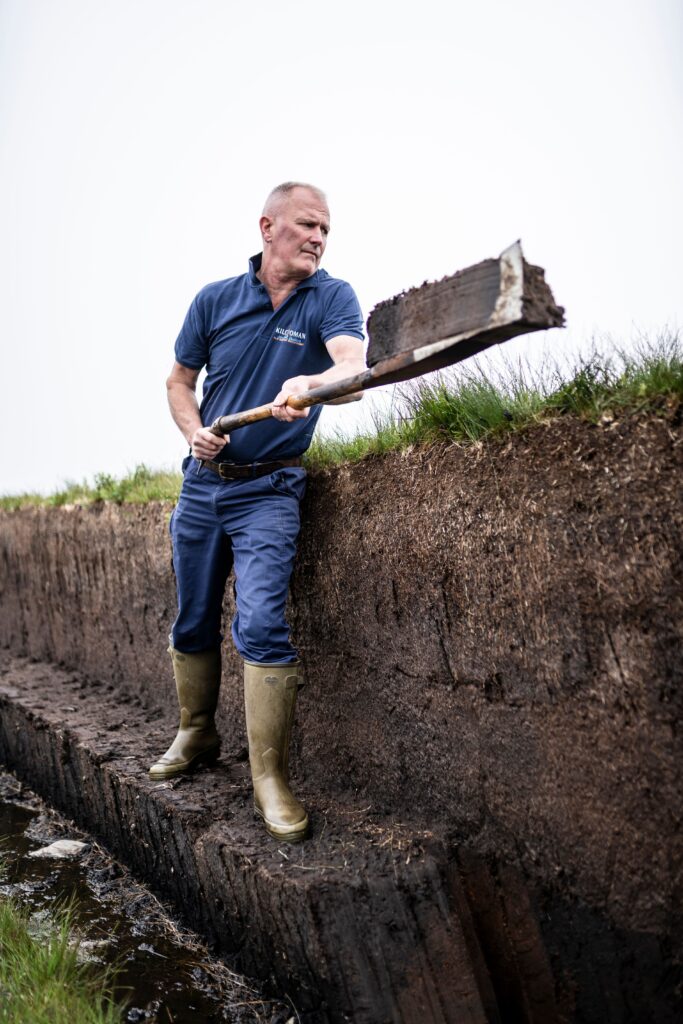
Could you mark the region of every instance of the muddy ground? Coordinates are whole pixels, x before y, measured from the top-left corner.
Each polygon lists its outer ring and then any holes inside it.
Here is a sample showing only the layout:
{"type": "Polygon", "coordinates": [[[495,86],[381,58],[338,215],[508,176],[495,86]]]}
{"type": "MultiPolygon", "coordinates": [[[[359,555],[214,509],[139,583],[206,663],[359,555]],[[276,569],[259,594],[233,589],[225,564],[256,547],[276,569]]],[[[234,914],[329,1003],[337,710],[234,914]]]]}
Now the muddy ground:
{"type": "Polygon", "coordinates": [[[291,1004],[264,999],[261,993],[219,959],[213,958],[197,935],[186,930],[146,887],[137,882],[123,863],[114,860],[96,840],[46,804],[11,774],[0,770],[0,900],[13,899],[28,916],[32,934],[40,939],[60,918],[64,907],[70,907],[70,936],[78,948],[78,962],[113,967],[113,998],[123,1007],[122,1018],[126,1023],[179,1024],[198,1019],[204,1024],[294,1024],[297,1009],[291,1004]],[[56,859],[38,855],[47,846],[63,839],[80,842],[84,847],[76,856],[56,859]]]}
{"type": "Polygon", "coordinates": [[[184,917],[221,952],[230,955],[247,975],[265,980],[269,991],[291,999],[302,1022],[445,1022],[498,1020],[491,984],[474,933],[463,890],[449,854],[432,834],[378,813],[351,793],[323,793],[309,780],[295,777],[295,787],[311,814],[312,837],[294,848],[273,842],[254,821],[247,764],[240,755],[223,754],[216,767],[171,782],[155,783],[146,772],[155,751],[175,725],[172,716],[148,712],[136,698],[123,699],[113,688],[96,688],[80,674],[0,654],[0,756],[56,806],[67,810],[176,905],[184,917]]]}
{"type": "MultiPolygon", "coordinates": [[[[292,631],[305,659],[308,681],[300,700],[295,755],[299,789],[313,808],[314,838],[304,851],[334,858],[302,865],[337,872],[339,852],[358,825],[367,843],[351,871],[378,872],[353,909],[369,902],[382,877],[392,878],[387,927],[389,956],[405,956],[397,922],[421,886],[426,906],[442,903],[441,951],[465,950],[484,1020],[668,1021],[676,1019],[681,983],[681,634],[683,630],[683,451],[680,407],[663,405],[657,414],[606,417],[599,426],[563,418],[498,442],[399,454],[318,475],[310,483],[291,605],[292,631]],[[400,821],[421,877],[404,880],[390,829],[400,821]]],[[[89,728],[80,706],[112,706],[113,724],[102,757],[110,783],[121,757],[139,764],[164,748],[173,724],[165,709],[173,688],[164,650],[174,602],[166,528],[169,508],[160,506],[9,512],[0,516],[1,639],[10,654],[79,670],[72,694],[54,709],[52,670],[12,661],[6,684],[44,706],[16,711],[15,733],[35,715],[89,728]]],[[[254,835],[244,774],[246,750],[237,658],[226,650],[221,716],[225,740],[223,764],[180,791],[194,796],[183,812],[194,857],[200,846],[193,814],[208,801],[219,816],[200,819],[229,837],[221,850],[262,849],[263,840],[254,835]],[[219,810],[219,792],[233,795],[219,810]]],[[[313,1014],[325,956],[320,950],[297,975],[313,1014]]],[[[86,746],[96,761],[103,723],[95,712],[86,746]]],[[[4,729],[5,756],[22,760],[21,743],[4,729]]],[[[425,921],[411,934],[416,942],[440,932],[425,921]]],[[[206,858],[220,874],[228,869],[214,853],[206,858]]],[[[310,920],[315,921],[323,899],[317,891],[310,920]]],[[[226,926],[222,941],[234,943],[236,931],[226,926]]],[[[318,990],[342,991],[344,978],[318,990]]]]}

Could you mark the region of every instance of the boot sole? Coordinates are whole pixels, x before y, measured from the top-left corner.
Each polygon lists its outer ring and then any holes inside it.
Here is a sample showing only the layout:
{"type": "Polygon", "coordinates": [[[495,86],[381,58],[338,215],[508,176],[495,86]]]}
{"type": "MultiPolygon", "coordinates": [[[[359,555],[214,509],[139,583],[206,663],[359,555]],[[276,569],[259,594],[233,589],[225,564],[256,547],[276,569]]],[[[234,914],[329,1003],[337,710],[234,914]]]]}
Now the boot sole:
{"type": "Polygon", "coordinates": [[[186,773],[190,773],[202,764],[209,766],[213,766],[220,755],[220,747],[216,747],[209,751],[199,753],[193,758],[186,762],[156,771],[150,768],[148,773],[151,778],[158,780],[167,778],[186,773]]]}
{"type": "Polygon", "coordinates": [[[254,805],[254,814],[265,826],[266,830],[271,837],[281,842],[290,843],[297,843],[306,839],[309,831],[309,820],[307,816],[301,825],[295,830],[291,830],[285,833],[276,831],[278,827],[269,822],[258,808],[254,805]]]}

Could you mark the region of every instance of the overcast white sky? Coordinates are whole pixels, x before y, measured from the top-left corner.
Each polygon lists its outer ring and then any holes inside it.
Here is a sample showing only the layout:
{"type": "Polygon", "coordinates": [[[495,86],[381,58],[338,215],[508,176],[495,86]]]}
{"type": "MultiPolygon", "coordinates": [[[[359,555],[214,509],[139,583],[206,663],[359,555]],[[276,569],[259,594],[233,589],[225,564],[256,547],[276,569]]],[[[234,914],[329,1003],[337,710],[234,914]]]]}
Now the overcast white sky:
{"type": "MultiPolygon", "coordinates": [[[[448,0],[242,3],[208,0],[0,0],[0,304],[3,384],[0,492],[43,490],[102,471],[119,474],[141,462],[154,466],[178,464],[187,448],[167,412],[164,381],[173,360],[173,344],[192,296],[207,282],[240,273],[259,246],[258,217],[268,189],[285,179],[311,180],[328,191],[333,228],[324,264],[332,274],[352,281],[367,315],[377,301],[495,254],[520,237],[528,259],[544,266],[558,301],[567,307],[569,330],[510,344],[511,352],[578,346],[597,331],[625,342],[637,331],[682,325],[683,7],[679,0],[448,0]]],[[[353,422],[357,406],[324,413],[328,423],[353,422]]]]}

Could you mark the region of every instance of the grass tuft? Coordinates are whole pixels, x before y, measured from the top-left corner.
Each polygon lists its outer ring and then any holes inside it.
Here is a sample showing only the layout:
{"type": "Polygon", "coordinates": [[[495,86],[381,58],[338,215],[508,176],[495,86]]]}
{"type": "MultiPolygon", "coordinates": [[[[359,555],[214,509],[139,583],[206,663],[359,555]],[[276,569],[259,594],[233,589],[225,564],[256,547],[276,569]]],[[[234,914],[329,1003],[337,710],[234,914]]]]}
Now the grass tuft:
{"type": "Polygon", "coordinates": [[[67,910],[58,914],[46,934],[39,939],[31,934],[29,918],[13,901],[2,899],[0,903],[0,1024],[114,1024],[122,1019],[122,1009],[114,1000],[112,992],[112,971],[102,968],[94,969],[92,965],[80,963],[78,959],[78,943],[73,940],[72,914],[67,910]]]}

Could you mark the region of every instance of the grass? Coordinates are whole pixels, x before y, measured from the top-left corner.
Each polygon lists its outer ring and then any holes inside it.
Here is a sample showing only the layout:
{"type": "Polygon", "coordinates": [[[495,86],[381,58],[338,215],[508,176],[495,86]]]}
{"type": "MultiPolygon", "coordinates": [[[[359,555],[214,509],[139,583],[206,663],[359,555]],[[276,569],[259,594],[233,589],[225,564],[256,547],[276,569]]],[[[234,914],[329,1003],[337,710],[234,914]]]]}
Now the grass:
{"type": "Polygon", "coordinates": [[[92,484],[67,482],[62,489],[47,497],[36,494],[27,494],[0,497],[0,508],[12,510],[26,506],[59,506],[91,503],[101,501],[110,501],[118,503],[144,503],[157,500],[176,501],[183,477],[180,473],[169,471],[155,471],[141,463],[129,474],[122,478],[117,478],[105,473],[96,474],[92,484]]]}
{"type": "Polygon", "coordinates": [[[502,371],[485,370],[477,361],[471,367],[454,369],[416,379],[398,388],[393,410],[376,418],[373,433],[315,439],[306,458],[310,468],[322,468],[417,445],[452,443],[468,444],[525,428],[548,418],[571,414],[595,421],[615,413],[656,407],[664,399],[683,400],[683,343],[678,332],[664,333],[654,342],[643,341],[633,352],[602,354],[595,348],[568,370],[547,363],[537,371],[523,364],[506,365],[502,371]]]}
{"type": "MultiPolygon", "coordinates": [[[[547,363],[537,371],[522,363],[506,366],[499,372],[477,363],[421,378],[397,387],[393,410],[375,416],[372,431],[316,437],[307,453],[305,462],[310,469],[321,469],[419,445],[446,443],[471,443],[531,426],[548,418],[571,414],[596,421],[609,414],[655,407],[664,400],[683,400],[683,340],[678,332],[664,332],[654,341],[644,340],[629,353],[616,349],[606,355],[595,348],[569,368],[547,363]]],[[[180,473],[156,472],[141,464],[131,474],[119,480],[105,473],[96,475],[92,484],[69,484],[49,497],[32,494],[0,497],[0,508],[11,510],[28,505],[56,506],[104,501],[142,503],[154,500],[176,501],[181,483],[180,473]]]]}
{"type": "Polygon", "coordinates": [[[1,899],[0,904],[0,1024],[116,1024],[122,1020],[122,1008],[115,1003],[112,994],[112,971],[78,962],[78,942],[72,938],[72,918],[68,910],[58,914],[48,932],[39,939],[32,936],[28,917],[13,901],[1,899]]]}

